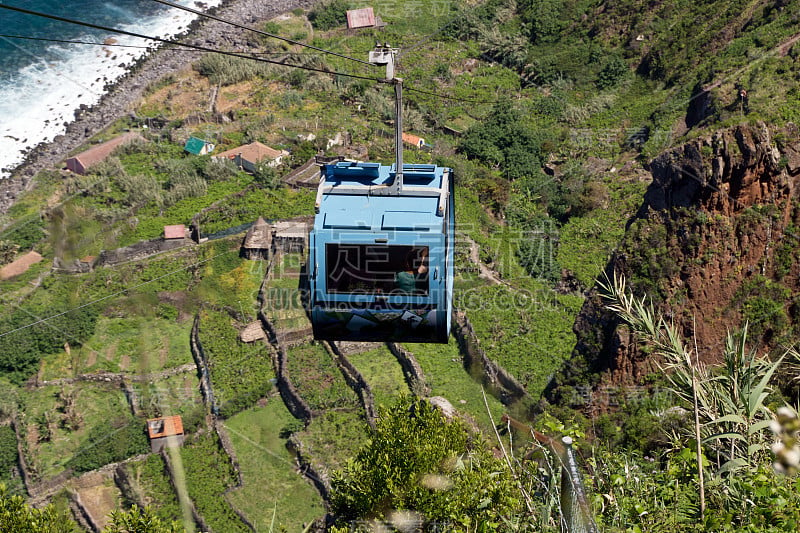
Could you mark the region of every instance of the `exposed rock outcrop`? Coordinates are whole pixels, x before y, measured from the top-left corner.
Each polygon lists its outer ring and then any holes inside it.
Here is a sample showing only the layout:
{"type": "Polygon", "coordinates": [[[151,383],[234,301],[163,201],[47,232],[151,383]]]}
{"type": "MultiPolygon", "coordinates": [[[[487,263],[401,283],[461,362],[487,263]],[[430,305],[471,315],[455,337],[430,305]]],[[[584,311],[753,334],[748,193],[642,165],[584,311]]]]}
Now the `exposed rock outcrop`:
{"type": "MultiPolygon", "coordinates": [[[[770,130],[764,123],[741,125],[690,141],[655,158],[650,165],[653,178],[637,216],[629,224],[625,238],[606,269],[609,275],[613,272],[624,274],[637,294],[647,294],[667,317],[675,321],[685,336],[696,339],[701,360],[708,362],[719,361],[727,331],[739,328],[748,317],[747,304],[757,297],[773,303],[774,320],[768,317],[751,330],[751,340],[765,351],[779,344],[780,337],[800,321],[800,313],[792,301],[800,292],[797,252],[800,240],[794,229],[800,226],[800,212],[797,199],[797,184],[800,179],[800,141],[797,127],[791,124],[780,130],[770,130]],[[788,299],[776,298],[776,294],[790,294],[788,299]]],[[[604,309],[603,299],[596,288],[587,300],[574,325],[578,340],[572,357],[550,385],[548,393],[552,400],[563,401],[576,385],[634,384],[659,367],[644,353],[617,318],[604,309]]]]}

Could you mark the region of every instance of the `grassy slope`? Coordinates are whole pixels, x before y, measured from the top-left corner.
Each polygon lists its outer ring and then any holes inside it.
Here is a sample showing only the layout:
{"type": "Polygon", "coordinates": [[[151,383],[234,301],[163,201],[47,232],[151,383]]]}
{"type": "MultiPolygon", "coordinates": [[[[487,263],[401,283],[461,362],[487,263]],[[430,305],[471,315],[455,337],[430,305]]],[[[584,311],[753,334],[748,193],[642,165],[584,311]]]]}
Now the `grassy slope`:
{"type": "Polygon", "coordinates": [[[230,502],[244,512],[255,525],[258,531],[268,531],[272,528],[285,528],[289,531],[300,531],[303,525],[323,515],[324,509],[319,495],[309,482],[297,475],[294,458],[286,447],[287,439],[280,437],[284,428],[296,422],[281,402],[278,396],[270,398],[265,407],[256,407],[238,414],[225,422],[225,427],[230,436],[236,451],[243,479],[243,487],[227,494],[230,502]]]}

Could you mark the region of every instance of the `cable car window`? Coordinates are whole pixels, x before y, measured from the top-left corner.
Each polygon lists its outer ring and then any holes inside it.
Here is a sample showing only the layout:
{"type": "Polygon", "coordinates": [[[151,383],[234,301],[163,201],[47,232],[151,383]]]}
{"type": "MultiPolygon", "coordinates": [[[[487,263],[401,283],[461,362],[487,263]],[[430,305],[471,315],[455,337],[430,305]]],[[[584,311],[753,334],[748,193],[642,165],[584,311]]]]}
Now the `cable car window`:
{"type": "Polygon", "coordinates": [[[425,246],[358,244],[325,243],[326,261],[326,284],[328,293],[363,294],[375,294],[428,296],[429,249],[425,246]]]}

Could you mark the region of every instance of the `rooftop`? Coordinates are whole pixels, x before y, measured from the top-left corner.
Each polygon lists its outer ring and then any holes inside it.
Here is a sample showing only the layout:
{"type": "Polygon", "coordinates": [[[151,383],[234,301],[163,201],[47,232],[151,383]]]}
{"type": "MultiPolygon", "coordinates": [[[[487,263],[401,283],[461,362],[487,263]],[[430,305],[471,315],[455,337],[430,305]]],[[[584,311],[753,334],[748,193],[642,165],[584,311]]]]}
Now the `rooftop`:
{"type": "Polygon", "coordinates": [[[183,435],[184,431],[181,417],[177,415],[165,417],[150,419],[147,420],[148,435],[150,439],[168,437],[166,436],[183,435]]]}
{"type": "Polygon", "coordinates": [[[214,158],[227,158],[232,159],[240,155],[245,160],[255,163],[260,161],[266,158],[271,159],[276,159],[285,153],[275,149],[256,141],[255,142],[237,147],[215,155],[214,158]]]}
{"type": "Polygon", "coordinates": [[[177,225],[168,225],[164,227],[164,239],[181,239],[185,238],[185,227],[182,223],[177,225]]]}
{"type": "Polygon", "coordinates": [[[377,231],[398,230],[430,231],[441,232],[443,220],[438,214],[443,206],[442,200],[447,196],[447,185],[443,168],[432,165],[404,165],[403,193],[398,196],[381,194],[395,179],[394,166],[381,165],[377,163],[358,163],[343,162],[326,166],[324,178],[318,191],[319,214],[315,219],[315,231],[335,229],[344,230],[352,229],[377,231]]]}

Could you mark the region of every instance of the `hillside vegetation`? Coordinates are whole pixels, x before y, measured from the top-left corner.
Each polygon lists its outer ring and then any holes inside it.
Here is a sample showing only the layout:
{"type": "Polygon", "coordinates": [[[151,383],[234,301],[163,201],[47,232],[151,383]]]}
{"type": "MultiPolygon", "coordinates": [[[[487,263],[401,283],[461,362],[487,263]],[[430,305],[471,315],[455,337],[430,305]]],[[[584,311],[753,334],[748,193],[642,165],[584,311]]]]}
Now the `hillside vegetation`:
{"type": "MultiPolygon", "coordinates": [[[[393,162],[393,96],[387,84],[210,54],[187,60],[187,67],[152,85],[132,113],[92,139],[93,144],[133,128],[146,139],[123,147],[84,176],[53,169],[44,172],[0,221],[0,265],[36,250],[44,259],[0,286],[0,505],[14,505],[16,516],[35,516],[11,495],[23,495],[69,531],[88,516],[101,527],[144,514],[191,531],[364,530],[417,527],[427,531],[557,531],[561,528],[559,458],[548,438],[574,438],[588,498],[583,514],[608,531],[789,531],[800,525],[800,482],[789,475],[798,467],[797,400],[795,343],[800,330],[796,176],[800,173],[797,115],[800,102],[800,1],[752,2],[491,0],[479,3],[442,0],[399,3],[330,1],[256,24],[265,31],[362,59],[377,41],[399,46],[406,131],[422,136],[432,149],[405,149],[404,160],[450,166],[456,179],[456,338],[447,345],[334,345],[312,341],[300,294],[305,255],[291,252],[252,262],[239,253],[243,233],[259,216],[272,221],[313,215],[314,190],[287,184],[282,178],[316,154],[393,162]],[[190,134],[216,143],[215,154],[256,140],[291,153],[278,168],[261,166],[252,173],[182,151],[190,134]],[[144,241],[160,241],[164,225],[192,224],[206,240],[108,262],[110,252],[144,241]],[[145,433],[145,419],[180,414],[187,437],[180,452],[151,454],[145,433]],[[369,4],[387,25],[381,29],[346,30],[344,10],[369,4]],[[456,418],[445,418],[422,398],[453,406],[456,418]],[[245,343],[243,332],[266,328],[265,338],[245,343]]],[[[291,64],[380,78],[384,71],[261,36],[248,35],[238,43],[213,46],[263,53],[291,64]]]]}

